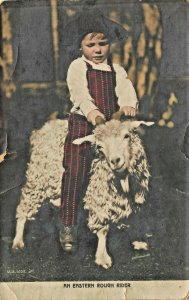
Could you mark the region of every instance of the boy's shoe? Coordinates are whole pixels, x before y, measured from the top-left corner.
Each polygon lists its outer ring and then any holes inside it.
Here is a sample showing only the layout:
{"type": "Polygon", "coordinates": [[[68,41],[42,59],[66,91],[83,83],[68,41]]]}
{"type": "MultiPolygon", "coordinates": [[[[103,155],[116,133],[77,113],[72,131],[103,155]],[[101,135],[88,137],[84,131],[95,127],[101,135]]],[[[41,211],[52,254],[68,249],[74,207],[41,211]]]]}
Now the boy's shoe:
{"type": "Polygon", "coordinates": [[[76,251],[77,241],[77,226],[71,225],[73,226],[69,226],[61,225],[60,232],[59,236],[61,245],[64,251],[70,253],[72,253],[76,251]]]}

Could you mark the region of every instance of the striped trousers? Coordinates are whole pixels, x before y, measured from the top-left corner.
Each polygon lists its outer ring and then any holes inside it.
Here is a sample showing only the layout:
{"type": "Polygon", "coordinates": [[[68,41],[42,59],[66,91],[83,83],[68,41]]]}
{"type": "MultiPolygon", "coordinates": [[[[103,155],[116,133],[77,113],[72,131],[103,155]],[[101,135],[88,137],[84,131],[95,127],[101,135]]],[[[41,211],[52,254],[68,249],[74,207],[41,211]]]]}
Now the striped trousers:
{"type": "Polygon", "coordinates": [[[64,153],[63,166],[65,170],[63,175],[62,182],[61,208],[62,210],[62,223],[68,226],[76,224],[77,210],[78,205],[80,199],[84,193],[86,189],[90,170],[92,161],[92,157],[90,149],[91,148],[90,143],[84,143],[80,145],[75,145],[72,143],[74,139],[80,138],[92,133],[93,126],[87,121],[85,117],[80,115],[75,114],[70,116],[68,122],[68,134],[65,140],[64,149],[64,153]]]}

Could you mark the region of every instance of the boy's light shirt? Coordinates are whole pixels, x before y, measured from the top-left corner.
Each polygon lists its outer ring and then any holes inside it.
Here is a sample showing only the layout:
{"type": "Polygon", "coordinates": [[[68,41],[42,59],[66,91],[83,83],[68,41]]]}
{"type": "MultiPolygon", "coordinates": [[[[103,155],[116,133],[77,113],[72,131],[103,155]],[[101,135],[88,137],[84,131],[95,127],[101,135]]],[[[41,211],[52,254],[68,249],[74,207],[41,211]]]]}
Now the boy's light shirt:
{"type": "MultiPolygon", "coordinates": [[[[91,96],[88,89],[87,76],[86,78],[87,67],[86,62],[92,65],[93,69],[104,71],[111,71],[111,67],[107,64],[107,60],[102,63],[96,64],[88,60],[83,56],[73,61],[70,65],[67,76],[67,82],[70,94],[70,99],[73,104],[72,110],[71,108],[71,113],[76,113],[87,116],[89,112],[93,110],[99,108],[94,104],[94,100],[91,96]]],[[[135,90],[130,80],[128,79],[127,74],[123,67],[117,64],[113,64],[114,69],[116,73],[116,83],[115,92],[118,99],[118,104],[120,107],[127,106],[136,107],[136,103],[138,102],[135,90]]]]}

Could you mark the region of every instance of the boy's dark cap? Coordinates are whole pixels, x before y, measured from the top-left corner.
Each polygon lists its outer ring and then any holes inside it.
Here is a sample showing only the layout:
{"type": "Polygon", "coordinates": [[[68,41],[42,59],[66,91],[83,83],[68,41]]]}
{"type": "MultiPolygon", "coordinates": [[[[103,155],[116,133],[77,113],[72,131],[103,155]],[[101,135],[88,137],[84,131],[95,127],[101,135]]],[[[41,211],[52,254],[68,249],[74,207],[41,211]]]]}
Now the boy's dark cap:
{"type": "Polygon", "coordinates": [[[67,24],[64,29],[63,38],[63,45],[67,46],[71,46],[75,45],[76,47],[80,47],[81,42],[85,35],[89,33],[94,32],[104,33],[107,38],[112,42],[121,42],[127,39],[128,35],[127,31],[123,27],[117,23],[105,17],[102,12],[95,8],[88,8],[84,11],[72,21],[67,24]]]}

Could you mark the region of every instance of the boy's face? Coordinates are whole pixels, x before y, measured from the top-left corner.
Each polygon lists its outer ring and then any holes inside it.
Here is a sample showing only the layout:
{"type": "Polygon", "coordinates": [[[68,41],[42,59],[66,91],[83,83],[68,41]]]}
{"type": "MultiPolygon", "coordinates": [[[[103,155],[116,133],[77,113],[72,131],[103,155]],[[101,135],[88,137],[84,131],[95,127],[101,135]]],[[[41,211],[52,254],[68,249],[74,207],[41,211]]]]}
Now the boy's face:
{"type": "Polygon", "coordinates": [[[81,49],[83,53],[84,56],[89,60],[96,64],[104,62],[107,58],[109,50],[110,45],[108,40],[102,33],[98,33],[94,35],[93,33],[88,33],[83,39],[81,43],[81,49]]]}

